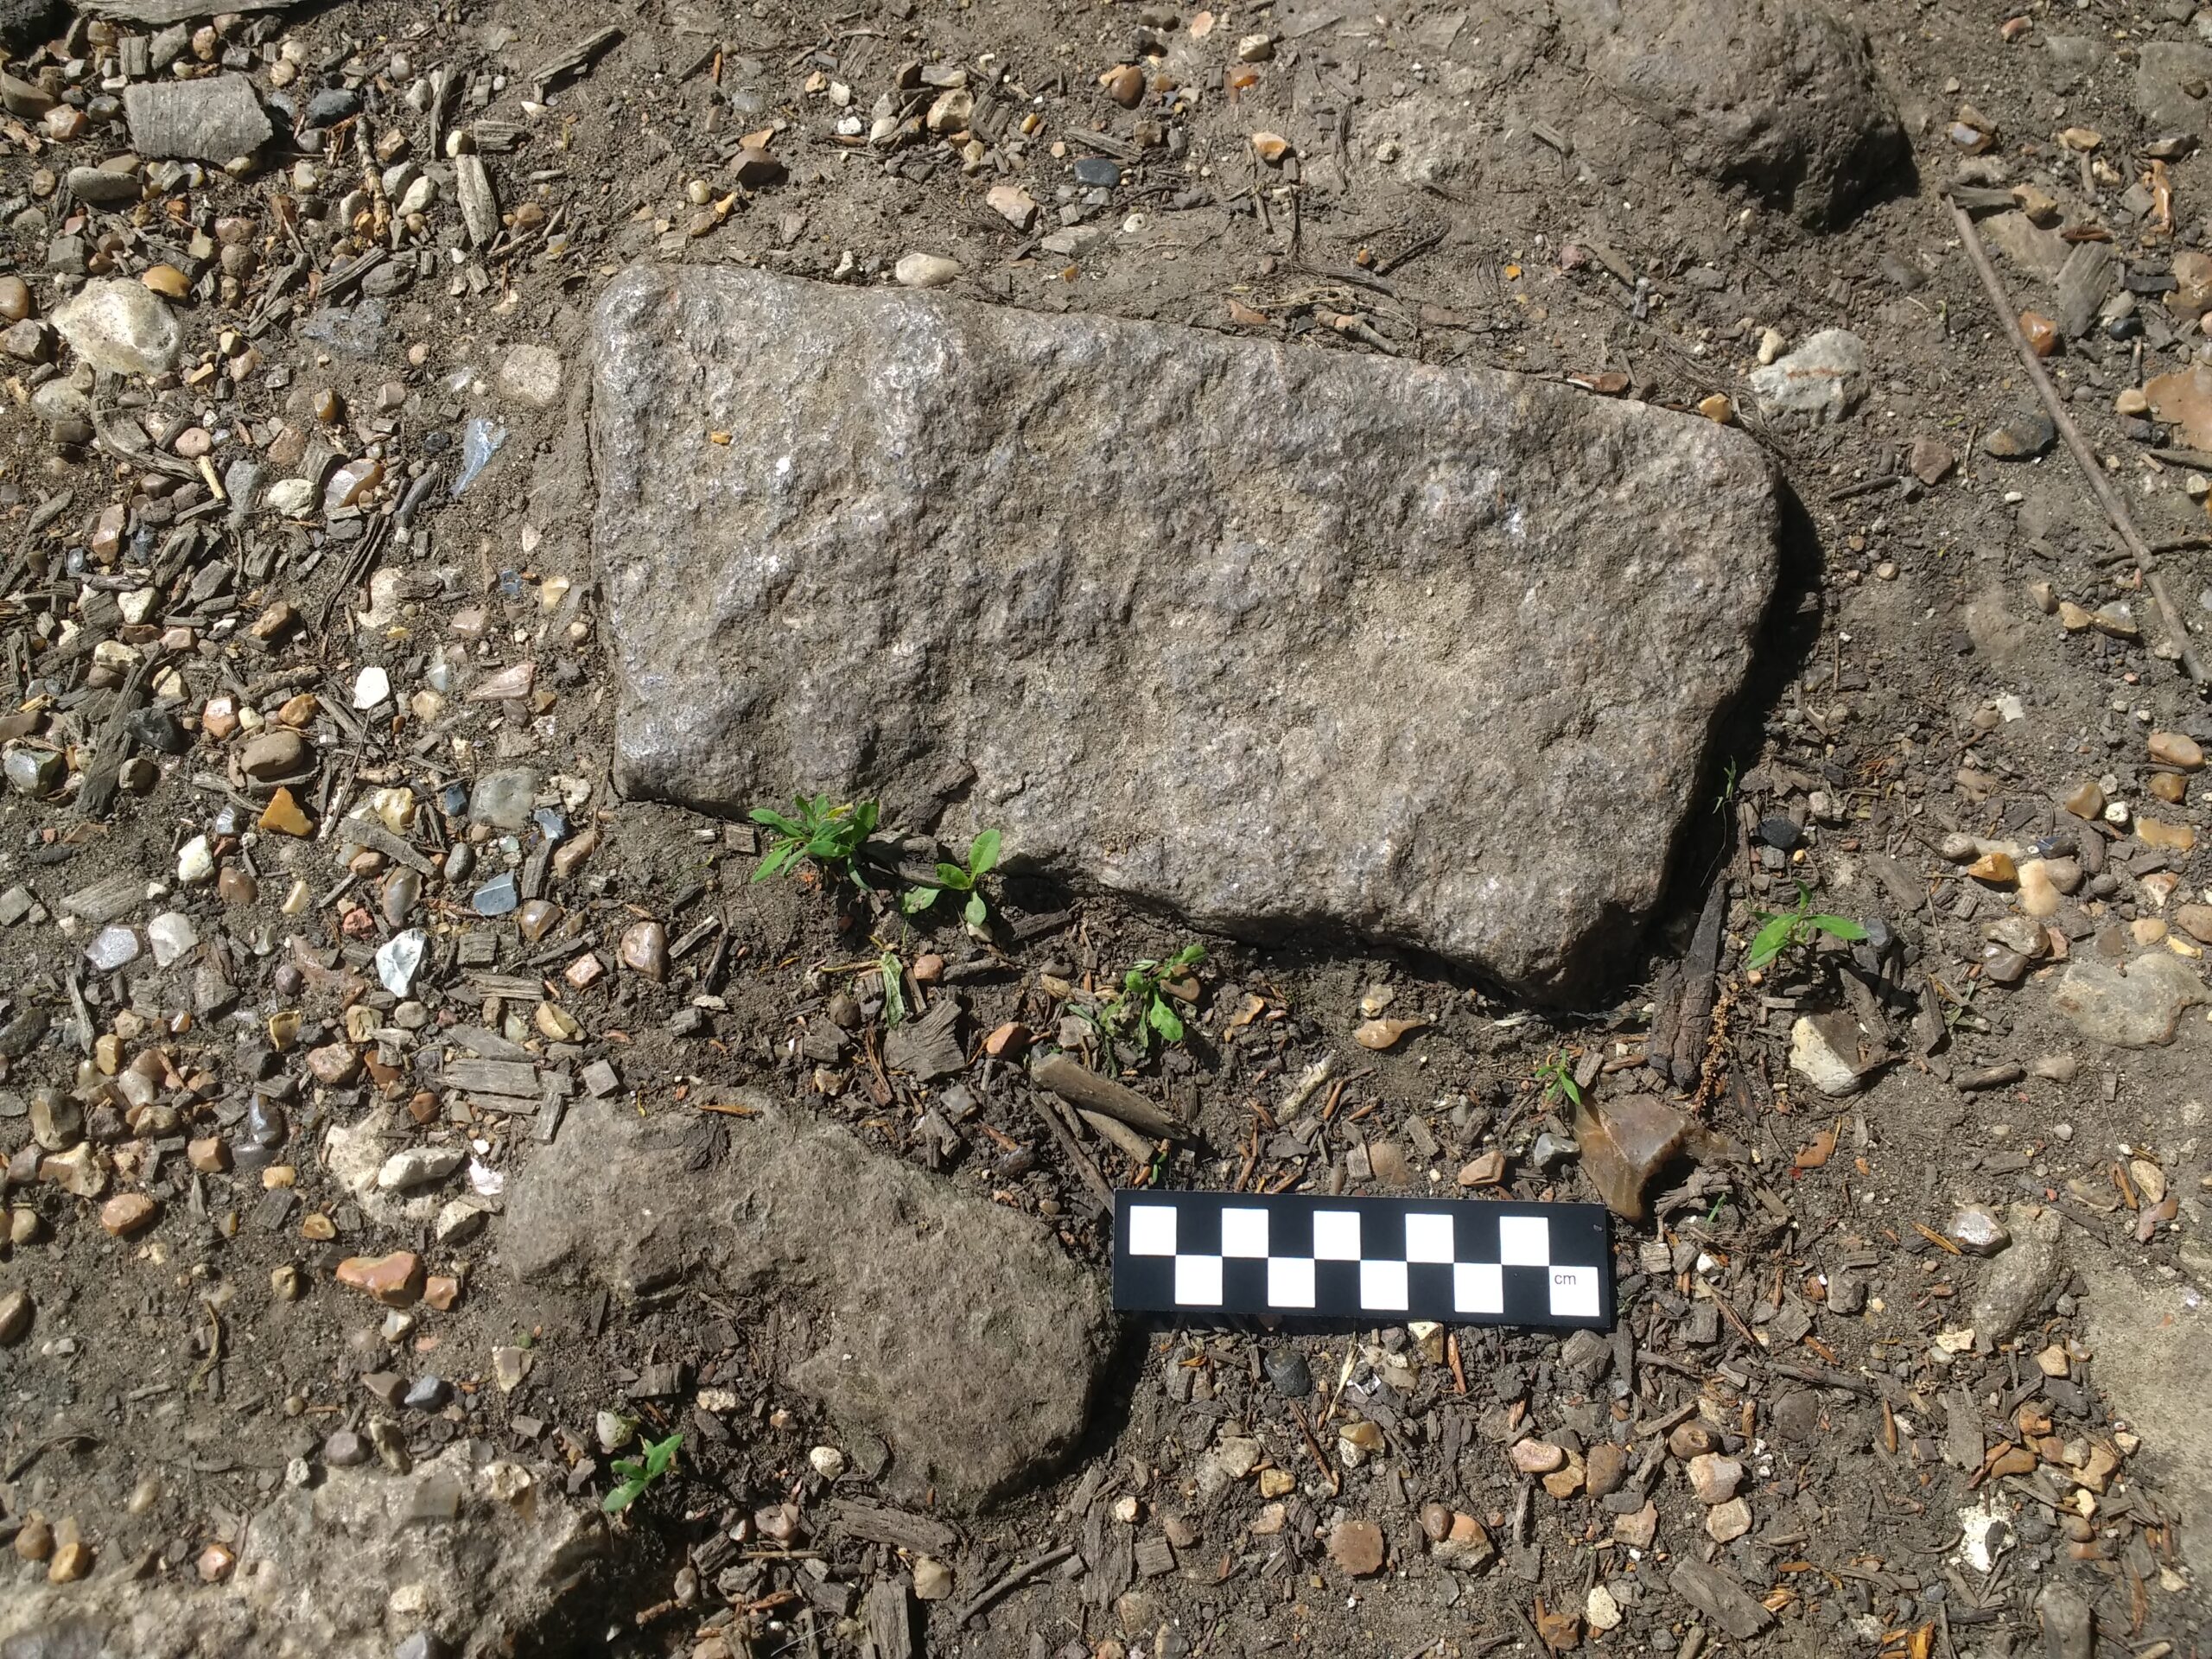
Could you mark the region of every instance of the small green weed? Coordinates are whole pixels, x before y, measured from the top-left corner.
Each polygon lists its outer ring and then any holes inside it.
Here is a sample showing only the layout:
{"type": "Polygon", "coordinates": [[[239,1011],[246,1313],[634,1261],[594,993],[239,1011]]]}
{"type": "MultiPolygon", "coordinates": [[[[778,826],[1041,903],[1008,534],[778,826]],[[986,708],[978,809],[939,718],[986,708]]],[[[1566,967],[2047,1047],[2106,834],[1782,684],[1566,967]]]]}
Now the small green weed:
{"type": "Polygon", "coordinates": [[[610,1515],[622,1512],[654,1482],[673,1470],[676,1454],[684,1437],[678,1432],[658,1442],[645,1441],[644,1460],[617,1459],[610,1466],[620,1481],[602,1501],[602,1509],[610,1515]]]}
{"type": "Polygon", "coordinates": [[[1822,933],[1849,943],[1866,939],[1866,929],[1857,922],[1839,915],[1814,912],[1809,890],[1802,881],[1798,883],[1799,900],[1793,909],[1777,912],[1759,912],[1762,925],[1753,938],[1742,963],[1746,970],[1761,969],[1773,962],[1785,951],[1813,944],[1822,933]]]}
{"type": "Polygon", "coordinates": [[[1133,1041],[1141,1052],[1148,1050],[1155,1036],[1171,1044],[1183,1041],[1185,1031],[1182,1018],[1163,988],[1206,957],[1204,945],[1192,943],[1165,961],[1141,959],[1124,976],[1122,988],[1102,1005],[1094,1021],[1106,1034],[1133,1041]]]}
{"type": "Polygon", "coordinates": [[[1579,1108],[1582,1100],[1581,1090],[1573,1078],[1572,1064],[1564,1051],[1554,1051],[1545,1062],[1537,1067],[1534,1077],[1541,1087],[1543,1103],[1548,1107],[1555,1099],[1562,1098],[1579,1108]]]}
{"type": "Polygon", "coordinates": [[[968,894],[963,914],[969,925],[982,928],[988,917],[988,907],[982,889],[982,879],[998,864],[1001,850],[1001,831],[988,828],[973,837],[964,864],[940,861],[937,865],[937,885],[911,887],[901,899],[904,912],[912,916],[931,908],[946,890],[968,894]]]}
{"type": "Polygon", "coordinates": [[[751,878],[757,882],[783,870],[795,874],[799,861],[810,859],[833,875],[852,876],[855,858],[877,824],[880,804],[871,801],[834,805],[826,793],[811,798],[795,796],[796,817],[765,806],[751,810],[750,819],[771,830],[770,845],[751,878]]]}

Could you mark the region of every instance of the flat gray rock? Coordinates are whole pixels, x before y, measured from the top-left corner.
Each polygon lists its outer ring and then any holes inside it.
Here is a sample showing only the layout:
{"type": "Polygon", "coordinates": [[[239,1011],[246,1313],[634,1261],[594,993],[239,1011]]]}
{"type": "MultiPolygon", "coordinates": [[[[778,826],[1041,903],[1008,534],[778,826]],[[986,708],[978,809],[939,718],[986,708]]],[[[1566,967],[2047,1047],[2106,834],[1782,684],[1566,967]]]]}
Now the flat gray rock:
{"type": "Polygon", "coordinates": [[[194,80],[137,82],[124,88],[124,105],[133,150],[144,156],[198,159],[219,165],[255,153],[271,137],[272,126],[247,76],[221,74],[194,80]]]}
{"type": "Polygon", "coordinates": [[[702,1273],[741,1301],[757,1298],[782,1310],[775,1361],[787,1385],[823,1402],[842,1429],[879,1434],[894,1453],[887,1478],[903,1492],[935,1485],[940,1500],[968,1507],[1010,1493],[1043,1474],[1071,1449],[1084,1427],[1095,1381],[1110,1348],[1111,1328],[1102,1287],[1038,1224],[863,1145],[847,1131],[751,1090],[737,1091],[757,1117],[676,1112],[644,1118],[589,1097],[573,1103],[555,1144],[538,1148],[510,1185],[500,1255],[520,1280],[607,1286],[626,1298],[702,1273]]]}
{"type": "Polygon", "coordinates": [[[599,307],[593,422],[599,550],[620,680],[616,764],[623,790],[732,814],[804,791],[899,802],[966,761],[976,780],[944,834],[1001,827],[1009,861],[1171,906],[1198,923],[1259,938],[1318,926],[1454,957],[1528,994],[1570,995],[1599,977],[1658,897],[1678,825],[1696,805],[1713,721],[1740,690],[1776,575],[1777,483],[1752,442],[1711,423],[1535,380],[1109,319],[1039,315],[933,294],[842,289],[734,270],[642,268],[618,278],[599,307]]]}
{"type": "Polygon", "coordinates": [[[234,1570],[222,1584],[203,1584],[194,1573],[137,1578],[96,1567],[92,1582],[57,1586],[18,1577],[0,1600],[0,1654],[10,1659],[188,1659],[251,1655],[257,1659],[390,1659],[419,1630],[442,1634],[448,1655],[559,1651],[621,1574],[610,1533],[594,1505],[563,1497],[564,1470],[499,1460],[475,1467],[458,1445],[397,1476],[379,1466],[322,1468],[314,1486],[285,1485],[248,1516],[234,1570]],[[423,1515],[453,1517],[425,1525],[423,1515]]]}

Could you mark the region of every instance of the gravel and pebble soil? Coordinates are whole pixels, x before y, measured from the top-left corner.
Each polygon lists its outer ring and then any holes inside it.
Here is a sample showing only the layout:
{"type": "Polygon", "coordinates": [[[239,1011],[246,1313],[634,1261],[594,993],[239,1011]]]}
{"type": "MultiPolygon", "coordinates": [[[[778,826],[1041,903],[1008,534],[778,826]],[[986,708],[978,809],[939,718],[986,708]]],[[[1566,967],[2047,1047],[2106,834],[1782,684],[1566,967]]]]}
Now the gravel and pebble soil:
{"type": "MultiPolygon", "coordinates": [[[[2212,1641],[2212,1431],[2203,1421],[2211,909],[2202,769],[2212,716],[2187,671],[2212,615],[2210,15],[2184,4],[1557,3],[1075,7],[1048,0],[558,10],[527,0],[198,10],[190,0],[0,4],[0,1126],[8,1223],[0,1272],[0,1648],[17,1653],[1144,1655],[1573,1652],[2166,1659],[2212,1641]],[[1743,429],[1786,482],[1779,594],[1682,828],[1627,826],[1612,855],[1671,875],[1648,926],[1619,922],[1611,979],[1571,1009],[1528,1005],[1446,962],[1315,938],[1221,938],[1006,856],[971,926],[955,893],[909,914],[961,776],[889,799],[859,887],[816,864],[760,882],[758,825],[621,797],[588,417],[594,305],[635,264],[704,265],[1206,329],[1306,352],[1510,371],[1743,429]],[[1097,1324],[1110,1185],[1603,1198],[1618,1213],[1614,1333],[1097,1324]],[[1124,975],[1200,943],[1158,989],[1160,1025],[1116,1025],[1124,975]],[[676,1433],[675,1466],[609,1519],[616,1468],[676,1433]],[[1974,266],[1984,245],[2055,396],[2046,405],[1974,266]],[[2055,416],[2069,421],[2146,546],[2117,537],[2055,416]],[[747,1184],[813,1143],[830,1149],[753,1205],[747,1184]]],[[[1540,850],[1580,808],[1541,789],[1492,803],[1487,836],[1540,850]]],[[[997,713],[1078,766],[1089,709],[1031,702],[997,713]]],[[[1521,692],[1540,698],[1559,642],[1530,639],[1521,692]]]]}

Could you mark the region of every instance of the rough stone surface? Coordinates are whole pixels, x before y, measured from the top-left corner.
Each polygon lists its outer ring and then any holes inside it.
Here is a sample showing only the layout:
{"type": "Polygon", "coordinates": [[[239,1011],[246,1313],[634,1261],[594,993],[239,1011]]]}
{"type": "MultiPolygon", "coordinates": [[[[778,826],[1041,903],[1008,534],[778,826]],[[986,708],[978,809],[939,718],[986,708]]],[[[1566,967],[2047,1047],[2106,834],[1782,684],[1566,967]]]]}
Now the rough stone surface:
{"type": "Polygon", "coordinates": [[[91,366],[127,375],[156,376],[168,371],[175,363],[182,342],[179,322],[162,300],[136,280],[112,279],[91,282],[54,311],[53,321],[78,356],[91,366]]]}
{"type": "Polygon", "coordinates": [[[124,105],[133,149],[143,156],[191,158],[218,164],[252,154],[270,138],[272,128],[247,76],[222,74],[194,80],[134,82],[124,89],[124,105]]]}
{"type": "Polygon", "coordinates": [[[2158,1481],[2159,1492],[2179,1504],[2182,1522],[2177,1531],[2183,1561],[2201,1584],[2212,1572],[2212,1421],[2205,1414],[2204,1357],[2212,1349],[2212,1318],[2201,1298],[2177,1286],[2156,1282],[2148,1273],[2133,1274],[2115,1258],[2101,1255],[2081,1268],[2086,1286],[2087,1340],[2096,1357],[2096,1379],[2115,1413],[2145,1437],[2139,1456],[2158,1481]]]}
{"type": "Polygon", "coordinates": [[[69,1659],[199,1659],[199,1656],[254,1654],[270,1659],[389,1659],[397,1644],[424,1628],[440,1634],[450,1652],[475,1654],[565,1648],[591,1580],[609,1558],[607,1529],[588,1506],[566,1500],[559,1471],[498,1463],[474,1469],[458,1447],[399,1478],[378,1467],[331,1468],[315,1488],[288,1488],[251,1519],[240,1558],[225,1584],[202,1585],[109,1575],[99,1595],[19,1580],[0,1600],[0,1653],[69,1659]],[[454,1520],[409,1523],[422,1494],[458,1489],[461,1503],[454,1520]]]}
{"type": "Polygon", "coordinates": [[[2139,46],[2132,100],[2148,124],[2158,130],[2202,135],[2208,131],[2208,111],[2200,85],[2212,75],[2212,48],[2194,42],[2145,41],[2139,46]],[[2190,94],[2191,87],[2199,88],[2196,97],[2190,94]]]}
{"type": "Polygon", "coordinates": [[[2009,1341],[2040,1306],[2056,1278],[2062,1262],[2062,1221],[2055,1207],[2017,1203],[2008,1209],[2006,1229],[2012,1239],[2012,1246],[1996,1256],[1984,1271],[1981,1287],[1972,1306],[1970,1322],[1979,1338],[1993,1346],[2009,1341]]]}
{"type": "Polygon", "coordinates": [[[1777,508],[1769,466],[1744,436],[1708,423],[1497,372],[1447,369],[1101,319],[1044,316],[934,295],[848,290],[736,270],[638,269],[614,282],[599,310],[593,437],[601,493],[594,534],[610,595],[620,674],[617,775],[626,791],[734,813],[800,788],[898,803],[966,760],[978,776],[951,837],[988,823],[1003,830],[1010,859],[1175,907],[1196,921],[1259,937],[1313,924],[1439,951],[1532,994],[1567,993],[1596,976],[1655,900],[1718,713],[1738,690],[1774,579],[1777,508]]]}
{"type": "Polygon", "coordinates": [[[1829,328],[1814,335],[1794,353],[1751,372],[1750,385],[1767,415],[1796,414],[1830,423],[1842,420],[1864,396],[1869,384],[1864,345],[1856,336],[1845,330],[1829,328]]]}
{"type": "Polygon", "coordinates": [[[887,1478],[908,1492],[934,1484],[941,1500],[971,1505],[1015,1490],[1067,1452],[1081,1432],[1110,1335],[1103,1290],[1037,1224],[863,1146],[847,1132],[748,1090],[739,1092],[760,1116],[705,1121],[687,1113],[642,1118],[588,1097],[573,1103],[557,1141],[540,1150],[511,1185],[502,1248],[504,1262],[522,1280],[607,1285],[629,1296],[704,1270],[733,1294],[819,1310],[812,1320],[785,1319],[779,1363],[790,1386],[820,1399],[843,1427],[878,1433],[895,1454],[887,1478]]]}
{"type": "Polygon", "coordinates": [[[2075,956],[2069,963],[2053,998],[2056,1005],[2084,1034],[2113,1047],[2144,1047],[2165,1045],[2174,1040],[2183,1011],[2208,1001],[2205,987],[2194,970],[2177,956],[2149,953],[2120,966],[2085,952],[2075,956]]]}
{"type": "Polygon", "coordinates": [[[1865,31],[1820,8],[1788,0],[1563,0],[1558,8],[1562,33],[1582,51],[1587,69],[1618,96],[1669,128],[1687,166],[1719,183],[1741,185],[1816,229],[1839,226],[1862,203],[1889,190],[1910,168],[1910,152],[1895,104],[1878,79],[1865,31]]]}

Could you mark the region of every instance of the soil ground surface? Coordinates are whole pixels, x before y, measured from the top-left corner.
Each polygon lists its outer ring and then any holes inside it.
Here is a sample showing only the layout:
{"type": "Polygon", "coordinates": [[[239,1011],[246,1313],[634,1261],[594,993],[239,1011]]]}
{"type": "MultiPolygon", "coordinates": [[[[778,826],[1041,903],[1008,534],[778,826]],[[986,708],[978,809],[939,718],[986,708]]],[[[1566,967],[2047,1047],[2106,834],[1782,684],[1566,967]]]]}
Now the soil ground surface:
{"type": "MultiPolygon", "coordinates": [[[[610,1522],[600,1568],[524,1618],[435,1620],[394,1597],[334,1651],[1047,1656],[1597,1653],[2187,1656],[2212,1643],[2207,1113],[2205,704],[1975,273],[1954,195],[2049,355],[2043,367],[2192,627],[2212,625],[2212,369],[2202,386],[2212,37],[2187,4],[1859,5],[1884,119],[1837,98],[1827,48],[1762,59],[1751,31],[1679,31],[1698,73],[1646,98],[1590,43],[1589,7],[950,3],[368,3],[243,13],[19,14],[1,143],[0,429],[0,1134],[10,1217],[0,1305],[0,1609],[226,1592],[259,1509],[356,1459],[395,1471],[454,1447],[528,1468],[543,1500],[597,1508],[638,1440],[683,1434],[675,1467],[610,1522]],[[1319,943],[1241,944],[1021,872],[989,876],[985,928],[816,868],[758,883],[755,828],[615,797],[583,420],[594,298],[633,262],[734,262],[828,283],[886,283],[912,253],[954,261],[968,297],[1542,376],[1743,425],[1795,496],[1758,684],[1719,744],[1660,915],[1621,941],[1611,1000],[1577,1010],[1525,1007],[1439,963],[1319,943]],[[696,1172],[717,1168],[747,1088],[798,1102],[957,1193],[1020,1213],[1102,1278],[1112,1246],[1102,1184],[1615,1200],[1618,1332],[1125,1325],[1077,1445],[980,1512],[901,1482],[897,1448],[838,1421],[779,1357],[820,1309],[775,1274],[588,1288],[515,1277],[507,1196],[591,1101],[688,1125],[696,1172]],[[127,84],[245,74],[276,126],[252,165],[131,156],[127,84]],[[120,278],[162,295],[182,349],[156,377],[95,367],[47,323],[85,283],[120,278]],[[1176,1140],[1101,1130],[1028,1083],[1024,1053],[1059,1046],[1187,1124],[1176,1140]],[[1131,966],[1192,945],[1178,1043],[1118,1041],[1095,1020],[1131,966]],[[1814,201],[1804,159],[1754,165],[1766,132],[1810,109],[1859,124],[1839,204],[1814,201]],[[1824,413],[1753,379],[1830,329],[1859,348],[1824,413]],[[890,1061],[895,1029],[955,997],[956,1069],[928,1078],[890,1061]],[[1865,938],[1818,929],[1755,969],[1753,938],[1801,898],[1865,938]],[[430,1277],[372,1300],[357,1263],[400,1251],[430,1277]],[[1660,1148],[1628,1173],[1602,1147],[1650,1108],[1660,1148]],[[378,962],[416,929],[426,960],[401,995],[378,962]]],[[[588,1214],[617,1232],[656,1204],[610,1154],[588,1214]]],[[[1498,803],[1498,836],[1550,833],[1498,803]]]]}

